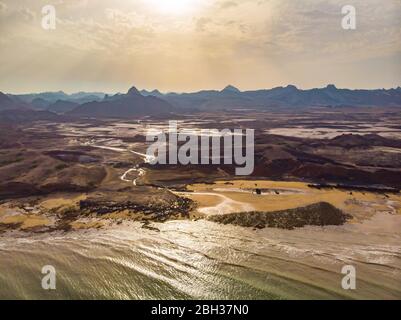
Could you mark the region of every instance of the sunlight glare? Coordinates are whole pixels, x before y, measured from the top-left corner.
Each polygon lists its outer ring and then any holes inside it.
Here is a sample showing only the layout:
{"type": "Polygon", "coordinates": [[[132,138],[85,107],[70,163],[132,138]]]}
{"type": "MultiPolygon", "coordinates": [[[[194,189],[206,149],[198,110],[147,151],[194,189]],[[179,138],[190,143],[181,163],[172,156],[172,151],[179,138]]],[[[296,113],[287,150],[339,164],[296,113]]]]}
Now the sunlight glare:
{"type": "Polygon", "coordinates": [[[146,2],[153,8],[164,14],[184,14],[194,10],[200,5],[201,1],[197,0],[147,0],[146,2]]]}

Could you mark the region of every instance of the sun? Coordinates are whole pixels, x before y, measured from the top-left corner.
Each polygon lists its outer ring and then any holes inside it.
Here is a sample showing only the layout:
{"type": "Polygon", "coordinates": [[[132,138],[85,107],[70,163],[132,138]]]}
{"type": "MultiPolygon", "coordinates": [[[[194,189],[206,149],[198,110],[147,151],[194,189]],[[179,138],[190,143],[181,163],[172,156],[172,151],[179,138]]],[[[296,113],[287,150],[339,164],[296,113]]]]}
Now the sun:
{"type": "Polygon", "coordinates": [[[148,5],[154,9],[164,14],[179,14],[177,15],[188,13],[198,8],[201,3],[201,0],[147,0],[148,5]]]}

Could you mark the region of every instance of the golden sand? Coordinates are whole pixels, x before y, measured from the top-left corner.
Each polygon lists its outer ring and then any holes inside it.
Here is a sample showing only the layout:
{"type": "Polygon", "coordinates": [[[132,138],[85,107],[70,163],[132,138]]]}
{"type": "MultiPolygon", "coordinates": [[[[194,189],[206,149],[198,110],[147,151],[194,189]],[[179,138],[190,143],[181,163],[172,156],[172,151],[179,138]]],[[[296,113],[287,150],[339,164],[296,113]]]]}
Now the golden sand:
{"type": "Polygon", "coordinates": [[[72,197],[70,198],[66,197],[50,198],[40,203],[40,205],[43,209],[48,210],[58,210],[66,208],[76,207],[78,206],[80,201],[86,199],[86,195],[82,194],[81,195],[72,197]]]}
{"type": "Polygon", "coordinates": [[[4,216],[0,218],[0,223],[12,225],[13,224],[21,224],[21,229],[23,230],[32,229],[30,228],[49,226],[51,225],[51,221],[45,217],[43,216],[37,215],[15,214],[16,215],[4,216]]]}
{"type": "MultiPolygon", "coordinates": [[[[218,196],[221,195],[232,200],[237,203],[243,203],[252,205],[255,211],[263,211],[268,212],[295,208],[308,205],[319,202],[327,202],[333,205],[347,213],[351,214],[357,219],[362,219],[370,217],[379,212],[386,212],[394,214],[401,214],[401,195],[388,195],[388,198],[383,194],[364,192],[353,192],[344,190],[332,189],[317,189],[308,187],[308,184],[300,182],[266,181],[218,181],[213,184],[195,184],[187,187],[194,194],[188,193],[184,195],[199,203],[198,211],[206,208],[215,206],[222,201],[218,196]],[[272,192],[268,194],[258,195],[251,192],[257,188],[262,189],[270,189],[272,192]],[[279,194],[274,193],[275,189],[279,191],[279,194]]],[[[227,207],[226,213],[240,212],[238,206],[233,205],[231,208],[227,207]]]]}

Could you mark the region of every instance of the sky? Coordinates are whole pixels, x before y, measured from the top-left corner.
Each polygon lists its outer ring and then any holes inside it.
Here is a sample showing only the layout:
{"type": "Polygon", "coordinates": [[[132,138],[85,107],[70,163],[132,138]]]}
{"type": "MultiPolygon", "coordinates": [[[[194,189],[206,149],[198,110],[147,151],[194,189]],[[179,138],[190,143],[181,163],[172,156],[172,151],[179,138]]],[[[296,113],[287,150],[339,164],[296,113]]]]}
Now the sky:
{"type": "Polygon", "coordinates": [[[401,0],[52,0],[0,0],[0,92],[21,93],[63,90],[70,93],[80,91],[125,92],[133,85],[141,89],[158,89],[164,92],[186,92],[207,89],[220,89],[230,84],[243,90],[269,88],[291,84],[304,89],[334,84],[341,88],[387,88],[401,86],[401,0]],[[344,30],[341,23],[343,18],[341,10],[344,5],[353,5],[356,10],[356,30],[344,30]],[[56,28],[48,31],[42,27],[42,7],[52,4],[56,10],[56,28]]]}

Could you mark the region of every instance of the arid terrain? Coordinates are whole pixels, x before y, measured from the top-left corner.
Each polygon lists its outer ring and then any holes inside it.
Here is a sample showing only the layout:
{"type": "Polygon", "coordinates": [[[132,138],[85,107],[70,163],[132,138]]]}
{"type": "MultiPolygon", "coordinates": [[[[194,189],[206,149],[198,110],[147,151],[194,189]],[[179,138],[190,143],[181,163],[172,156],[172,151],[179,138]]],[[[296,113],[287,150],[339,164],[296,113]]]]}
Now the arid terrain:
{"type": "MultiPolygon", "coordinates": [[[[372,217],[376,213],[401,214],[400,189],[401,185],[401,114],[395,109],[380,110],[369,108],[349,109],[313,108],[299,114],[290,109],[271,112],[239,111],[228,114],[223,112],[215,114],[201,113],[194,116],[177,116],[180,128],[196,129],[255,128],[255,169],[253,174],[239,181],[232,165],[154,166],[146,163],[146,129],[167,127],[167,120],[146,118],[132,121],[114,119],[100,120],[73,120],[63,116],[56,122],[42,121],[1,124],[0,181],[0,231],[18,230],[29,232],[44,232],[88,228],[100,228],[126,220],[143,221],[146,228],[151,221],[160,222],[177,219],[208,219],[214,215],[248,212],[273,212],[326,202],[348,215],[346,220],[359,221],[372,217]]],[[[252,226],[261,226],[256,220],[252,226]]]]}

